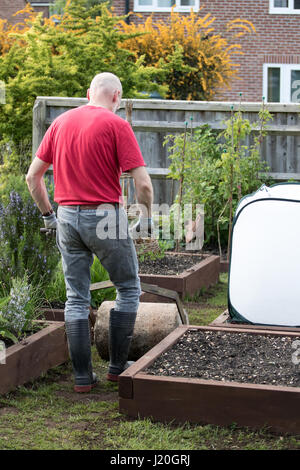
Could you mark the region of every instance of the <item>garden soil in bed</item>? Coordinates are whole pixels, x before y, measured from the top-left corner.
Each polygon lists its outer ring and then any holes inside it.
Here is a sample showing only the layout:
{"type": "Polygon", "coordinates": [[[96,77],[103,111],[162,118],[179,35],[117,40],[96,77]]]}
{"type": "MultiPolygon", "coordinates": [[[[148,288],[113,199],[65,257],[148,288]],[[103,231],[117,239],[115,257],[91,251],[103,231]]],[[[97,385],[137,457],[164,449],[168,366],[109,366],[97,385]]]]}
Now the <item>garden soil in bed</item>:
{"type": "Polygon", "coordinates": [[[166,254],[163,258],[153,260],[149,259],[144,260],[139,262],[139,273],[144,274],[177,275],[182,273],[196,264],[200,263],[204,257],[197,255],[185,256],[185,254],[179,255],[166,254]]]}
{"type": "Polygon", "coordinates": [[[174,346],[162,354],[151,366],[143,371],[147,374],[159,376],[184,377],[190,377],[211,380],[258,384],[278,385],[294,387],[300,387],[300,367],[292,362],[292,355],[294,351],[292,344],[295,339],[287,336],[260,335],[256,334],[250,335],[246,333],[234,333],[192,330],[188,330],[174,346]]]}

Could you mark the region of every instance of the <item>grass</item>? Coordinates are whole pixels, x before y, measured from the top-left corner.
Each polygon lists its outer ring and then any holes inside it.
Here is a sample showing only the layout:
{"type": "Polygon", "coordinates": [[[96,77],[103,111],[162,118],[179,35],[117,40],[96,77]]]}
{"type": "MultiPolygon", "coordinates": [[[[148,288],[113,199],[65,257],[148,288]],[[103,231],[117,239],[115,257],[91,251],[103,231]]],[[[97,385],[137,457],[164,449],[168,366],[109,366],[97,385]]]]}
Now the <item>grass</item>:
{"type": "MultiPolygon", "coordinates": [[[[245,428],[240,429],[235,426],[223,427],[208,425],[181,425],[156,423],[148,419],[132,419],[118,413],[118,394],[116,385],[105,380],[107,362],[100,359],[93,345],[93,360],[94,368],[100,380],[99,385],[89,394],[80,395],[73,393],[72,371],[69,363],[53,369],[39,379],[4,396],[0,396],[0,450],[69,450],[174,450],[181,451],[204,450],[241,450],[267,450],[300,449],[299,436],[280,436],[272,434],[265,429],[256,432],[245,428]]],[[[190,323],[200,325],[208,324],[227,308],[227,275],[222,275],[219,284],[195,297],[184,302],[190,318],[190,323]]]]}
{"type": "Polygon", "coordinates": [[[185,297],[185,307],[188,312],[190,324],[201,325],[207,325],[224,312],[227,308],[227,281],[228,275],[224,272],[220,277],[219,283],[209,289],[203,289],[200,293],[193,297],[185,297]]]}

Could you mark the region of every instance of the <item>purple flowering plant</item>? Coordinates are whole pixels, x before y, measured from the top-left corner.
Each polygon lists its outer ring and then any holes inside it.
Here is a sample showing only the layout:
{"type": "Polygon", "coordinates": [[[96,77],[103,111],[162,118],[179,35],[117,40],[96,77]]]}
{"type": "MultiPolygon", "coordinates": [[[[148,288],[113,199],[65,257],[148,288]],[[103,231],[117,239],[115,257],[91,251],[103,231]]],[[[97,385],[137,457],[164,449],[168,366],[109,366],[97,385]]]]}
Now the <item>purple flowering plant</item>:
{"type": "Polygon", "coordinates": [[[1,197],[0,206],[0,260],[2,268],[0,275],[0,294],[10,289],[12,278],[22,278],[26,273],[30,284],[42,287],[51,280],[52,275],[56,267],[60,257],[54,239],[50,237],[46,237],[40,233],[40,229],[43,225],[42,217],[38,208],[32,199],[24,181],[24,190],[20,191],[10,190],[8,198],[1,197]]]}

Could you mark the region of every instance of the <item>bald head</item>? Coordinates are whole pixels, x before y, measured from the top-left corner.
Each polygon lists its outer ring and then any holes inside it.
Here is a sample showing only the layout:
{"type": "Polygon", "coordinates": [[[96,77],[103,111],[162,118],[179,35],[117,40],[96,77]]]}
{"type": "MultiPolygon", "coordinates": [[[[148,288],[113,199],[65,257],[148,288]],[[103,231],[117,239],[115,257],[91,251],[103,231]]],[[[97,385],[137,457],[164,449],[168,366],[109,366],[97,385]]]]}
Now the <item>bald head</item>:
{"type": "Polygon", "coordinates": [[[108,72],[104,72],[99,74],[94,77],[91,83],[89,91],[89,95],[90,104],[98,106],[103,106],[115,112],[119,105],[122,95],[122,86],[120,81],[118,77],[113,74],[108,72]]]}

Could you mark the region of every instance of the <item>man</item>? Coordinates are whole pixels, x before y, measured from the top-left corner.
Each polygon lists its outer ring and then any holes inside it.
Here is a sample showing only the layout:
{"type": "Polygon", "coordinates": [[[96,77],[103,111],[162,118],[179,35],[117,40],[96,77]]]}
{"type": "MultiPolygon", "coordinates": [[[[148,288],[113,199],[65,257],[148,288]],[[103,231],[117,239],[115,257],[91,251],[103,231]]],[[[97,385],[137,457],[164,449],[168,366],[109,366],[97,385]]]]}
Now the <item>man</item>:
{"type": "Polygon", "coordinates": [[[128,233],[127,217],[122,204],[120,177],[122,172],[130,172],[134,180],[138,201],[143,209],[143,214],[135,228],[137,232],[142,230],[147,233],[152,227],[151,210],[153,191],[151,180],[145,168],[145,164],[132,129],[127,122],[115,114],[120,104],[122,93],[122,87],[119,78],[110,73],[100,73],[93,78],[87,96],[90,101],[87,105],[68,111],[56,118],[47,131],[26,176],[26,180],[31,194],[43,216],[45,227],[51,229],[57,228],[56,241],[61,254],[67,294],[65,309],[65,323],[69,349],[75,378],[74,391],[88,393],[98,380],[92,370],[89,325],[88,321],[90,301],[90,268],[93,262],[93,253],[97,256],[108,273],[117,290],[116,306],[110,311],[109,340],[110,361],[107,379],[116,382],[119,376],[128,366],[127,359],[141,293],[136,252],[133,242],[128,233]],[[50,203],[43,176],[52,163],[55,189],[54,200],[58,203],[57,220],[50,203]]]}

